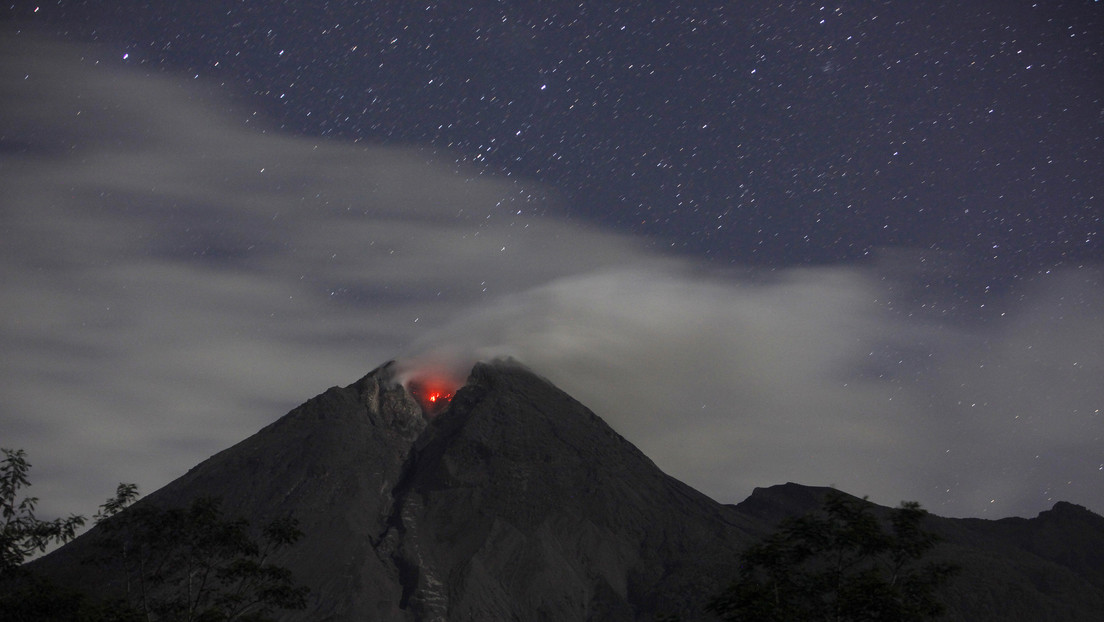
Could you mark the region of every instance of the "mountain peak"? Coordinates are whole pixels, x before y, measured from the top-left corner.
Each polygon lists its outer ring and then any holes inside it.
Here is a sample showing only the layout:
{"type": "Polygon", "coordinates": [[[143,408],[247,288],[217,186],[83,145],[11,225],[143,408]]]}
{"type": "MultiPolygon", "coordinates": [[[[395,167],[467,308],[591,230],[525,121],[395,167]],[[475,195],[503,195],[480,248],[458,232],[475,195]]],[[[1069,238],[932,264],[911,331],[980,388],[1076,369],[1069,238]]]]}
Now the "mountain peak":
{"type": "MultiPolygon", "coordinates": [[[[349,387],[358,392],[357,398],[364,404],[368,421],[375,427],[397,431],[401,438],[413,441],[426,428],[426,419],[422,407],[414,394],[404,389],[397,381],[395,361],[391,361],[371,372],[349,387]]],[[[342,391],[336,388],[329,391],[342,391]]]]}
{"type": "MultiPolygon", "coordinates": [[[[515,360],[476,363],[464,380],[442,365],[386,363],[348,386],[330,388],[245,440],[213,456],[141,502],[182,507],[199,497],[219,497],[225,511],[259,525],[290,514],[299,519],[304,539],[272,558],[311,590],[307,611],[287,613],[285,620],[344,620],[553,619],[592,620],[709,619],[703,604],[738,573],[739,552],[782,520],[817,507],[829,489],[787,484],[758,489],[739,505],[722,505],[661,472],[651,460],[578,401],[515,360]]],[[[1073,594],[1089,594],[1104,581],[1098,550],[1104,539],[1104,519],[1078,507],[1061,503],[1034,519],[930,519],[948,541],[947,548],[963,559],[987,559],[977,572],[964,572],[960,584],[982,587],[953,594],[951,609],[968,620],[1005,602],[971,599],[973,593],[1011,594],[1031,590],[1036,608],[1005,612],[1003,619],[1040,619],[1038,613],[1073,594]],[[1062,588],[1048,591],[1022,579],[1043,570],[1062,577],[1062,588]],[[993,577],[994,559],[1008,559],[1012,574],[993,577]],[[971,548],[980,546],[988,547],[981,557],[971,548]]],[[[78,563],[98,536],[95,529],[35,564],[42,573],[106,596],[120,595],[121,580],[78,563]]],[[[1099,611],[1099,599],[1085,595],[1077,601],[1077,611],[1099,611]]]]}
{"type": "MultiPolygon", "coordinates": [[[[261,525],[279,516],[295,515],[305,536],[295,547],[281,552],[272,562],[288,567],[311,590],[307,612],[289,614],[289,619],[331,620],[562,619],[636,620],[668,615],[700,620],[705,600],[733,573],[737,550],[749,542],[757,525],[661,472],[652,461],[580,403],[514,359],[476,363],[463,383],[433,367],[387,363],[350,385],[328,389],[249,438],[207,460],[143,501],[179,507],[200,496],[221,497],[225,511],[261,525]]],[[[108,594],[113,583],[109,577],[79,575],[79,565],[64,562],[97,536],[94,530],[40,565],[108,594]]]]}
{"type": "Polygon", "coordinates": [[[559,619],[635,619],[639,613],[632,604],[652,599],[655,613],[701,615],[701,591],[683,591],[681,581],[663,581],[672,564],[695,568],[684,579],[715,581],[709,574],[733,563],[732,553],[749,538],[739,519],[717,504],[659,471],[644,455],[580,403],[514,360],[477,364],[446,410],[434,418],[410,455],[405,478],[394,491],[396,503],[384,545],[405,575],[402,605],[420,619],[466,618],[497,619],[530,617],[536,608],[549,607],[559,619]],[[727,551],[727,555],[701,555],[702,551],[727,551]],[[491,572],[503,566],[516,569],[507,573],[491,572]],[[711,527],[700,530],[685,527],[704,523],[711,527]],[[634,569],[633,577],[625,574],[626,566],[634,569]]]}

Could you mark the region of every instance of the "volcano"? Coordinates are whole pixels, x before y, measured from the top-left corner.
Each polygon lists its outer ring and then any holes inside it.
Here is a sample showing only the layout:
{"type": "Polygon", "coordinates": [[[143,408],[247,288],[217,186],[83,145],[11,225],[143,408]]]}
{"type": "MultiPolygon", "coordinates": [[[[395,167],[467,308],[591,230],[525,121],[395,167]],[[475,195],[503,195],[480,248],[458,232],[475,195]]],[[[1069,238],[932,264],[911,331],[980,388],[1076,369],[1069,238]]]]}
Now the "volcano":
{"type": "MultiPolygon", "coordinates": [[[[384,365],[349,386],[330,388],[247,439],[205,461],[143,501],[167,507],[182,506],[201,496],[220,497],[226,510],[259,525],[288,514],[298,517],[304,538],[274,559],[311,590],[307,610],[282,613],[286,620],[709,620],[703,605],[736,575],[739,552],[785,518],[815,508],[828,490],[791,484],[760,489],[740,505],[720,504],[671,477],[579,402],[520,364],[509,360],[476,364],[461,387],[414,374],[400,382],[395,364],[384,365]]],[[[965,570],[948,597],[950,619],[1095,620],[1104,606],[1104,519],[1080,507],[1062,503],[1038,518],[995,521],[930,517],[932,527],[948,540],[939,553],[961,562],[965,570]]],[[[118,580],[80,563],[98,534],[94,529],[32,566],[47,576],[109,596],[120,589],[118,580]]]]}
{"type": "Polygon", "coordinates": [[[447,409],[456,389],[457,383],[440,374],[420,374],[407,382],[406,387],[411,396],[418,402],[426,416],[430,418],[434,417],[447,409]]]}
{"type": "Polygon", "coordinates": [[[403,386],[393,364],[384,365],[350,386],[329,389],[248,439],[216,455],[148,497],[146,502],[179,507],[200,496],[221,497],[226,510],[260,524],[289,513],[299,518],[304,538],[277,560],[311,589],[308,610],[288,614],[302,620],[439,620],[466,619],[633,620],[667,614],[700,618],[705,597],[722,587],[722,578],[733,575],[735,552],[752,540],[760,525],[661,472],[650,460],[580,403],[518,363],[476,364],[465,384],[456,390],[415,375],[403,386]]]}

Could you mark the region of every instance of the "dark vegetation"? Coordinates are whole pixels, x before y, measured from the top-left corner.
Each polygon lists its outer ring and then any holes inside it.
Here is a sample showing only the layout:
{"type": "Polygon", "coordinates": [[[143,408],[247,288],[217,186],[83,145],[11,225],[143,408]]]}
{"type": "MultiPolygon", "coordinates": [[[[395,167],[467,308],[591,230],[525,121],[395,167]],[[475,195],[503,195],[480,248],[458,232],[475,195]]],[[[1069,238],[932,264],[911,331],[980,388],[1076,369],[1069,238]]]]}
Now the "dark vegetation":
{"type": "Polygon", "coordinates": [[[293,518],[276,519],[262,528],[258,538],[247,519],[226,517],[217,498],[200,497],[184,508],[163,508],[150,504],[136,504],[138,492],[134,484],[120,484],[114,497],[107,500],[94,517],[100,531],[95,554],[83,561],[122,577],[121,596],[102,601],[69,587],[63,587],[28,572],[21,563],[36,552],[44,552],[49,544],[70,541],[86,520],[80,516],[43,522],[34,516],[34,497],[17,502],[19,489],[29,485],[27,474],[29,467],[23,451],[5,450],[0,485],[3,507],[3,563],[0,578],[0,607],[5,621],[70,620],[88,622],[264,622],[278,609],[303,609],[308,589],[296,585],[288,569],[270,562],[270,555],[297,542],[303,535],[293,518]]]}
{"type": "Polygon", "coordinates": [[[826,496],[821,509],[784,521],[777,531],[742,552],[738,577],[732,585],[711,600],[707,608],[725,620],[854,622],[872,620],[918,621],[936,618],[945,610],[937,595],[940,587],[959,569],[951,563],[924,560],[939,538],[921,527],[926,513],[916,502],[905,502],[884,521],[875,516],[872,504],[833,491],[826,496]]]}
{"type": "Polygon", "coordinates": [[[77,515],[51,521],[40,520],[34,515],[38,499],[34,497],[19,498],[19,490],[30,485],[27,475],[30,467],[23,450],[1,449],[4,458],[0,464],[0,518],[3,522],[0,532],[0,581],[8,580],[19,574],[21,565],[28,557],[45,551],[51,543],[63,543],[73,538],[77,530],[85,524],[85,518],[77,515]]]}

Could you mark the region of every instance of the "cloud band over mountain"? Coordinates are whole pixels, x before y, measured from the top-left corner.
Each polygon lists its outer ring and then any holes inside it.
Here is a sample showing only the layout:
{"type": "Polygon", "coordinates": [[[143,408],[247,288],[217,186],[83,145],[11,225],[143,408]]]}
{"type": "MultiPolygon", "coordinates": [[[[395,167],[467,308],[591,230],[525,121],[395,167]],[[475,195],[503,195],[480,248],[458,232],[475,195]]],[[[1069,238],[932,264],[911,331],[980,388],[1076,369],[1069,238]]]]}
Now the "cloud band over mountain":
{"type": "Polygon", "coordinates": [[[345,383],[390,358],[452,360],[463,367],[478,358],[508,354],[517,357],[592,408],[668,472],[724,502],[742,499],[754,487],[788,481],[837,486],[887,505],[914,498],[941,515],[1032,515],[1062,498],[1104,511],[1104,283],[1100,266],[1085,266],[996,284],[934,250],[886,249],[875,262],[768,271],[719,266],[667,251],[671,241],[643,238],[559,215],[554,189],[455,168],[427,150],[327,141],[282,133],[241,101],[227,101],[186,77],[124,68],[96,51],[9,32],[0,46],[3,96],[1,332],[5,352],[0,383],[3,445],[28,449],[44,512],[89,512],[123,480],[151,490],[331,385],[345,383]]]}

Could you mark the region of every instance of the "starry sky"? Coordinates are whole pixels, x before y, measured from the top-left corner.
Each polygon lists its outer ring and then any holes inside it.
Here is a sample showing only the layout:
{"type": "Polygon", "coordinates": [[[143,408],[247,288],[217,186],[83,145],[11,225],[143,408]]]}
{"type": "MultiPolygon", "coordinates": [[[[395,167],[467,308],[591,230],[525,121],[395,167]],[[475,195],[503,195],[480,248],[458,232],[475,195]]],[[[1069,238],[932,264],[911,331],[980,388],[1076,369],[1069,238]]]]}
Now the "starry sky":
{"type": "Polygon", "coordinates": [[[594,2],[215,1],[199,3],[53,1],[0,7],[0,272],[0,446],[26,448],[43,512],[91,514],[121,480],[151,491],[332,385],[346,385],[386,360],[464,370],[478,359],[511,354],[589,406],[670,473],[722,502],[738,502],[756,487],[791,481],[832,486],[891,506],[906,498],[947,516],[1031,516],[1064,499],[1104,513],[1104,68],[1104,4],[1095,1],[863,2],[673,2],[662,8],[594,2]]]}

